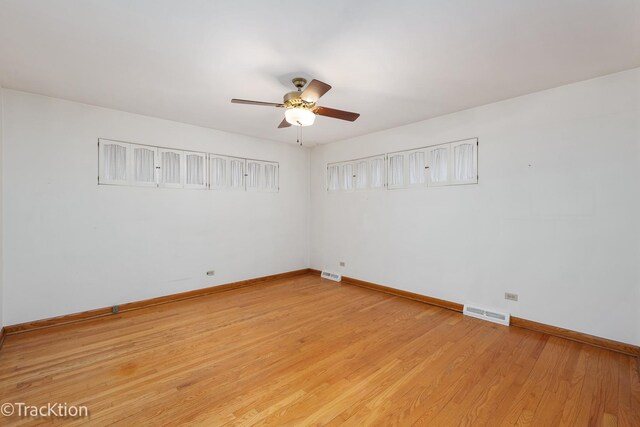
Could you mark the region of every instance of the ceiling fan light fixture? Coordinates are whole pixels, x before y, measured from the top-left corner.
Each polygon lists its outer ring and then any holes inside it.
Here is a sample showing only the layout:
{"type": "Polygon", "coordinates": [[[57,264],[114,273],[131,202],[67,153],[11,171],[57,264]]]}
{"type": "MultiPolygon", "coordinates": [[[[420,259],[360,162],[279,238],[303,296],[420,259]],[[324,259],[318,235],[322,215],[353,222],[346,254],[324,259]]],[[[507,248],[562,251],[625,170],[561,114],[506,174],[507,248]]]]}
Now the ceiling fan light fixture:
{"type": "Polygon", "coordinates": [[[285,117],[286,121],[292,125],[299,126],[309,126],[313,124],[315,120],[316,115],[311,111],[307,109],[301,108],[290,108],[285,111],[285,117]]]}

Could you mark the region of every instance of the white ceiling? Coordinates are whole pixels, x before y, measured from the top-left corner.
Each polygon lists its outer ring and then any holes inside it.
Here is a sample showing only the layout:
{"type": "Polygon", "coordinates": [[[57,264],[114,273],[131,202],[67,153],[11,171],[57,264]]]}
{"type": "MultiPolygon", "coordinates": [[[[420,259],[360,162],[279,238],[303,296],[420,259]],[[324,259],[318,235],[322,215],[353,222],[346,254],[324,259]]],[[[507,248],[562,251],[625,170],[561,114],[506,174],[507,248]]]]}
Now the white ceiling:
{"type": "Polygon", "coordinates": [[[376,131],[576,81],[640,66],[640,0],[495,0],[297,1],[115,0],[0,0],[0,82],[1,86],[279,141],[295,142],[295,128],[275,129],[283,117],[282,109],[230,104],[231,97],[280,102],[283,94],[294,88],[288,81],[296,75],[322,80],[334,86],[318,104],[362,113],[355,123],[320,117],[304,134],[305,144],[329,142],[376,131]]]}

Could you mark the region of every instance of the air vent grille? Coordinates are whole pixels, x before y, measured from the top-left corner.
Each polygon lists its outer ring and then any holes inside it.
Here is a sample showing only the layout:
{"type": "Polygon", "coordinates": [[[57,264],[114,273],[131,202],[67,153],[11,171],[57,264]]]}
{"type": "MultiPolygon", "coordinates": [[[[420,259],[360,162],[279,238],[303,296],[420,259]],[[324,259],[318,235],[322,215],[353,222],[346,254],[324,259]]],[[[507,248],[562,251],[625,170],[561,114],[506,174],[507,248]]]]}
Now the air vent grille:
{"type": "Polygon", "coordinates": [[[505,325],[509,326],[510,322],[510,315],[506,313],[501,313],[472,306],[465,305],[463,312],[466,315],[488,321],[505,325]]]}
{"type": "Polygon", "coordinates": [[[338,282],[342,281],[341,280],[341,275],[327,271],[322,271],[321,273],[321,277],[327,279],[338,282]]]}

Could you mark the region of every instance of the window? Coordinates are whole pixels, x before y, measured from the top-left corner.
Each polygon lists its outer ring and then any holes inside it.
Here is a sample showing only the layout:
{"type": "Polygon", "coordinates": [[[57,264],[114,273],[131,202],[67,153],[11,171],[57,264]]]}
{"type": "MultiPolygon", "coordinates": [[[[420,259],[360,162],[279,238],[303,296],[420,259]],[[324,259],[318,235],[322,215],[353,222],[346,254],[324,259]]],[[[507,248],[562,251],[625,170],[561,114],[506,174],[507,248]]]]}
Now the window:
{"type": "Polygon", "coordinates": [[[245,159],[215,155],[212,154],[210,158],[210,188],[216,190],[233,190],[238,191],[245,190],[245,159]]]}
{"type": "Polygon", "coordinates": [[[453,183],[458,184],[477,183],[477,139],[472,139],[451,143],[453,158],[453,183]]]}
{"type": "Polygon", "coordinates": [[[227,164],[227,159],[222,157],[210,157],[210,183],[211,189],[221,190],[226,189],[228,185],[227,164]]]}
{"type": "Polygon", "coordinates": [[[426,171],[428,170],[426,167],[425,152],[421,150],[419,151],[414,151],[409,154],[409,185],[413,186],[420,185],[424,185],[427,180],[426,171]]]}
{"type": "Polygon", "coordinates": [[[385,184],[384,160],[381,156],[377,158],[373,158],[369,161],[370,171],[370,187],[373,189],[380,189],[384,188],[385,184]]]}
{"type": "Polygon", "coordinates": [[[133,184],[139,186],[157,186],[156,173],[157,166],[156,161],[156,154],[157,150],[155,147],[151,147],[132,145],[133,161],[133,184]]]}
{"type": "Polygon", "coordinates": [[[388,161],[388,188],[391,189],[402,188],[406,187],[405,166],[405,153],[393,153],[389,154],[388,161]]]}
{"type": "Polygon", "coordinates": [[[270,162],[264,162],[264,187],[265,191],[271,192],[275,192],[279,191],[279,169],[278,164],[270,162]]]}
{"type": "Polygon", "coordinates": [[[340,169],[338,165],[329,165],[327,169],[327,187],[328,191],[338,191],[340,188],[339,171],[340,169]]]}
{"type": "Polygon", "coordinates": [[[343,191],[386,188],[391,189],[432,186],[455,185],[477,183],[478,138],[469,139],[409,150],[327,165],[327,190],[331,192],[338,191],[343,191]]]}
{"type": "Polygon", "coordinates": [[[262,166],[259,162],[253,161],[247,161],[246,187],[248,191],[260,190],[262,185],[262,166]]]}
{"type": "Polygon", "coordinates": [[[99,140],[99,183],[106,184],[114,184],[125,185],[129,183],[129,176],[128,171],[129,169],[128,160],[130,148],[130,144],[106,140],[99,140]]]}
{"type": "Polygon", "coordinates": [[[359,160],[355,165],[355,188],[358,190],[363,190],[369,188],[368,178],[369,170],[368,160],[359,160]]]}
{"type": "Polygon", "coordinates": [[[385,160],[384,156],[377,156],[375,157],[365,158],[347,162],[336,163],[327,165],[327,189],[329,192],[377,189],[385,188],[385,160]]]}
{"type": "Polygon", "coordinates": [[[236,158],[230,158],[229,163],[229,189],[234,190],[245,190],[245,176],[244,172],[245,160],[236,158]]]}
{"type": "Polygon", "coordinates": [[[431,147],[427,150],[428,155],[429,169],[429,185],[444,185],[449,184],[450,180],[449,174],[450,144],[442,145],[431,147]]]}
{"type": "Polygon", "coordinates": [[[173,149],[102,139],[98,139],[98,184],[199,189],[228,190],[243,191],[247,190],[273,192],[279,192],[279,163],[264,161],[173,149]]]}
{"type": "Polygon", "coordinates": [[[349,163],[340,166],[340,189],[347,191],[353,190],[354,177],[353,168],[353,164],[349,163]]]}
{"type": "Polygon", "coordinates": [[[183,171],[183,152],[174,150],[159,149],[160,166],[159,173],[160,177],[159,182],[159,187],[176,188],[180,188],[184,186],[183,171]]]}
{"type": "Polygon", "coordinates": [[[257,191],[278,192],[278,164],[271,162],[260,161],[254,160],[247,160],[246,165],[247,170],[246,177],[246,187],[247,191],[257,191]]]}
{"type": "Polygon", "coordinates": [[[187,152],[185,154],[185,187],[188,188],[207,189],[207,156],[205,153],[187,152]]]}

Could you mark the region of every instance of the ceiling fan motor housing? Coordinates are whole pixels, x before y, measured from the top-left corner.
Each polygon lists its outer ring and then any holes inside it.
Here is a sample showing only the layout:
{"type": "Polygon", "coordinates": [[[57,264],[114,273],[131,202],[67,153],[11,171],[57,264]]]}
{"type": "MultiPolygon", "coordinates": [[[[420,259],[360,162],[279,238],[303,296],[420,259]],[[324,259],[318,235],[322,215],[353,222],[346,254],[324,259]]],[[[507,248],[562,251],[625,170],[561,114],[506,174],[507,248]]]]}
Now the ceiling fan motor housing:
{"type": "Polygon", "coordinates": [[[315,102],[306,101],[300,98],[301,92],[293,91],[285,94],[283,103],[286,108],[300,108],[312,110],[315,106],[315,102]]]}

